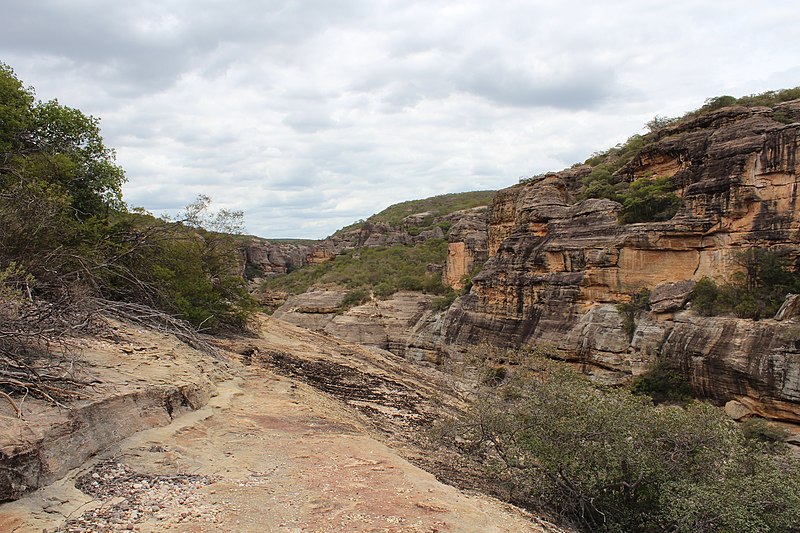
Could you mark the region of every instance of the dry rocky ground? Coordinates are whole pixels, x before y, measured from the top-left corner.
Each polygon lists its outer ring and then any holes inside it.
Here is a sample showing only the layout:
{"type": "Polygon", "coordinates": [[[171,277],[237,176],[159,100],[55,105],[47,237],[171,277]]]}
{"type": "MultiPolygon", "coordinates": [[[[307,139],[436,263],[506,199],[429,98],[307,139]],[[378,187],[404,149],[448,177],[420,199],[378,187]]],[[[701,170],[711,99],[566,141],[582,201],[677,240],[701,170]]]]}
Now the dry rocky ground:
{"type": "MultiPolygon", "coordinates": [[[[214,383],[207,403],[195,410],[183,409],[164,418],[150,412],[150,426],[114,443],[112,431],[91,456],[54,482],[17,500],[0,505],[0,532],[163,531],[562,531],[533,516],[481,494],[463,491],[443,483],[414,464],[435,464],[413,439],[440,409],[456,408],[457,399],[444,378],[433,371],[411,366],[387,352],[366,349],[274,320],[265,320],[260,337],[229,339],[223,342],[232,361],[214,360],[167,337],[118,326],[118,336],[86,350],[92,371],[103,379],[96,397],[79,408],[80,412],[110,396],[145,390],[157,382],[192,391],[191,383],[214,383]]],[[[4,415],[0,420],[4,454],[23,444],[60,445],[61,465],[84,443],[49,439],[47,431],[31,425],[57,424],[60,415],[30,403],[23,422],[4,415]]],[[[93,410],[95,425],[109,416],[140,429],[142,417],[117,406],[115,411],[93,410]]]]}

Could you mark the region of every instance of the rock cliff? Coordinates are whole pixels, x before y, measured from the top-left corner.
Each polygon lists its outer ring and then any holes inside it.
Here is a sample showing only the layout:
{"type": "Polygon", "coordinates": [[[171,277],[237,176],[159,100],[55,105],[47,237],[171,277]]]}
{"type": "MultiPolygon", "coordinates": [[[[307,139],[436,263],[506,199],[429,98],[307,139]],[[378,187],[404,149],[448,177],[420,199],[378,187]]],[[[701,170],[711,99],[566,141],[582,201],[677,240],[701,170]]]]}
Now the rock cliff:
{"type": "Polygon", "coordinates": [[[278,315],[300,325],[392,351],[418,361],[434,362],[485,341],[498,346],[544,346],[607,383],[628,383],[660,358],[685,372],[698,395],[720,403],[736,400],[751,414],[798,423],[800,419],[800,325],[796,324],[797,297],[790,299],[776,318],[757,321],[728,317],[702,317],[690,310],[693,285],[704,277],[725,281],[737,270],[736,253],[751,248],[769,249],[795,261],[800,255],[800,215],[797,210],[798,166],[797,151],[800,140],[800,100],[769,107],[734,106],[689,116],[646,135],[632,157],[614,168],[616,179],[624,181],[668,179],[681,201],[676,214],[666,221],[621,224],[620,213],[626,208],[614,200],[584,197],[584,182],[595,169],[587,164],[535,177],[496,193],[491,207],[461,210],[430,225],[430,212],[408,215],[399,227],[371,221],[338,233],[314,248],[305,261],[320,261],[356,247],[415,243],[442,236],[441,227],[448,228],[449,249],[443,277],[446,284],[463,293],[445,313],[433,310],[430,298],[405,294],[386,302],[372,301],[340,314],[336,309],[344,293],[310,293],[288,301],[278,315]],[[642,288],[650,291],[649,310],[636,314],[633,324],[626,325],[618,307],[642,288]],[[338,299],[325,310],[312,310],[315,298],[338,299]],[[427,219],[426,232],[412,230],[427,219]]]}
{"type": "Polygon", "coordinates": [[[774,107],[731,107],[680,121],[649,136],[643,149],[617,173],[627,179],[668,176],[681,197],[681,208],[669,221],[622,225],[618,221],[621,204],[607,199],[579,199],[581,180],[593,170],[586,165],[540,176],[497,193],[488,218],[487,248],[489,259],[473,281],[471,293],[460,298],[448,313],[444,330],[445,344],[455,346],[486,342],[510,346],[545,344],[559,351],[561,356],[580,363],[607,381],[622,382],[643,371],[657,357],[665,358],[685,370],[698,394],[720,402],[736,399],[758,414],[800,423],[800,327],[792,319],[759,321],[722,317],[703,318],[684,310],[694,282],[704,277],[724,279],[735,271],[734,252],[753,247],[767,248],[796,259],[800,253],[800,215],[797,210],[798,162],[796,155],[800,138],[800,123],[785,124],[785,117],[800,119],[800,100],[774,107]],[[641,315],[630,338],[625,331],[616,304],[630,300],[630,294],[643,287],[652,290],[650,311],[641,315]]]}

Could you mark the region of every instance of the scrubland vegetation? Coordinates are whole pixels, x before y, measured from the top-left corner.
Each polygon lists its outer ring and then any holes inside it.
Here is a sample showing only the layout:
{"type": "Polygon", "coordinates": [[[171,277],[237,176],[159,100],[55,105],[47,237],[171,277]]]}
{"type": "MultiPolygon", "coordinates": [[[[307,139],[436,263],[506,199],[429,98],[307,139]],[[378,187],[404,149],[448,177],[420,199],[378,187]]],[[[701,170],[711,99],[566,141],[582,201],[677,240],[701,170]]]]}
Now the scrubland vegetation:
{"type": "Polygon", "coordinates": [[[266,288],[277,289],[294,293],[301,293],[316,285],[335,285],[352,290],[359,289],[371,292],[378,298],[385,298],[400,290],[413,290],[442,295],[446,294],[451,290],[443,285],[440,271],[445,262],[447,254],[447,241],[443,239],[429,239],[423,243],[413,246],[398,245],[381,247],[371,247],[348,251],[325,263],[309,266],[288,274],[271,278],[265,282],[266,288]],[[432,271],[429,265],[435,265],[432,271]]]}
{"type": "Polygon", "coordinates": [[[37,101],[33,89],[25,87],[10,67],[0,63],[0,305],[0,390],[10,402],[14,394],[31,394],[55,401],[71,395],[79,384],[68,379],[57,363],[72,356],[71,337],[95,327],[97,314],[110,314],[189,332],[179,321],[186,320],[196,329],[244,328],[255,307],[238,272],[231,237],[223,233],[240,229],[241,213],[221,211],[211,215],[207,198],[201,197],[187,208],[181,221],[171,222],[155,218],[138,210],[129,210],[121,196],[126,174],[116,162],[114,151],[103,143],[98,119],[54,101],[37,101]],[[56,359],[42,361],[47,355],[56,359]]]}
{"type": "Polygon", "coordinates": [[[718,408],[699,402],[654,404],[649,396],[623,389],[598,386],[565,365],[543,357],[541,350],[528,353],[514,352],[502,353],[483,347],[472,354],[477,384],[473,404],[462,417],[438,427],[438,441],[461,452],[483,467],[483,474],[500,496],[530,509],[545,510],[587,531],[654,532],[739,532],[794,531],[800,528],[800,463],[787,454],[786,446],[777,439],[781,434],[764,421],[739,427],[718,408]]]}

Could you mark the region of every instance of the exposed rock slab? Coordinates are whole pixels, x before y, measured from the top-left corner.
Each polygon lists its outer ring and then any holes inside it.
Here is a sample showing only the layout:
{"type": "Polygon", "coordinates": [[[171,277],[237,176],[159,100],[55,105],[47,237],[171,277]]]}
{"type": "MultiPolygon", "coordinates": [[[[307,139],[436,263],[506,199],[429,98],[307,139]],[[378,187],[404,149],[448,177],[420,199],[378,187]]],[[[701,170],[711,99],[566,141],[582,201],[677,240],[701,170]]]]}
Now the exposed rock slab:
{"type": "MultiPolygon", "coordinates": [[[[318,531],[466,531],[515,532],[566,531],[489,497],[459,491],[410,463],[374,436],[406,427],[437,408],[431,400],[435,393],[448,395],[448,386],[429,369],[417,369],[388,353],[375,352],[271,320],[260,338],[228,340],[227,347],[248,354],[249,369],[238,379],[219,383],[219,394],[204,408],[177,418],[169,425],[136,434],[122,442],[113,454],[102,455],[64,480],[13,503],[0,506],[0,524],[23,531],[69,527],[93,530],[123,530],[131,526],[144,531],[318,531]],[[295,364],[275,370],[294,368],[292,377],[271,371],[277,353],[295,364]],[[310,363],[335,365],[345,382],[326,375],[310,363]],[[403,401],[404,390],[414,402],[403,401]],[[387,390],[386,379],[396,383],[387,390]]],[[[397,444],[401,444],[408,432],[397,431],[397,444]]]]}
{"type": "Polygon", "coordinates": [[[33,398],[22,402],[22,418],[17,418],[7,404],[0,407],[0,501],[15,499],[27,492],[49,484],[58,479],[90,457],[107,449],[126,437],[144,429],[169,424],[174,417],[204,405],[214,393],[214,383],[227,375],[224,364],[210,355],[194,350],[169,335],[144,331],[117,323],[110,338],[87,340],[85,349],[78,361],[78,377],[98,383],[90,390],[83,391],[88,396],[63,410],[33,398]]]}

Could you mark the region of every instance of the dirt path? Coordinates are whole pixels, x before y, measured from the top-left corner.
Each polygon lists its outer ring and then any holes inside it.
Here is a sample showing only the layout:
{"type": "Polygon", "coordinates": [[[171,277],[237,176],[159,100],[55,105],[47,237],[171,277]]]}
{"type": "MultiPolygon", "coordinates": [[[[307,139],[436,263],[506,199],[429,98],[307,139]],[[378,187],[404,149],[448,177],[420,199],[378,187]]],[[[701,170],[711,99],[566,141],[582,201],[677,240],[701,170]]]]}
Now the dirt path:
{"type": "MultiPolygon", "coordinates": [[[[364,425],[364,413],[296,378],[279,375],[255,364],[241,371],[241,377],[221,384],[218,393],[205,408],[180,417],[168,426],[140,432],[57,483],[0,508],[0,531],[159,531],[514,531],[545,531],[549,530],[518,510],[481,495],[468,495],[440,482],[370,435],[364,425]]],[[[272,329],[273,340],[260,340],[259,350],[295,347],[297,352],[313,358],[319,347],[313,342],[307,345],[290,330],[272,329]]],[[[379,402],[382,398],[354,398],[355,406],[379,402]]],[[[344,353],[366,371],[357,353],[344,353]]],[[[375,385],[382,389],[386,384],[378,380],[375,385]]]]}

